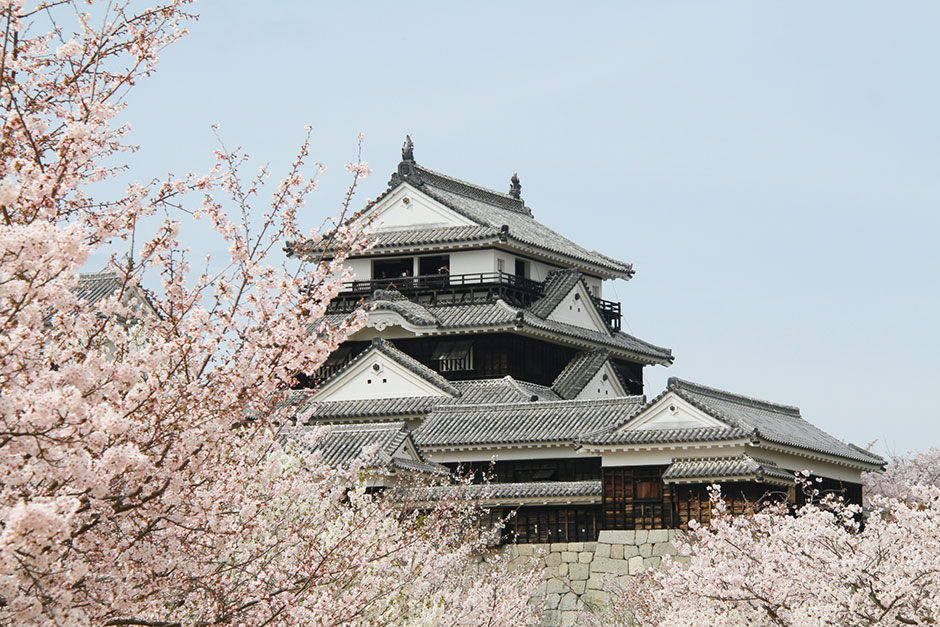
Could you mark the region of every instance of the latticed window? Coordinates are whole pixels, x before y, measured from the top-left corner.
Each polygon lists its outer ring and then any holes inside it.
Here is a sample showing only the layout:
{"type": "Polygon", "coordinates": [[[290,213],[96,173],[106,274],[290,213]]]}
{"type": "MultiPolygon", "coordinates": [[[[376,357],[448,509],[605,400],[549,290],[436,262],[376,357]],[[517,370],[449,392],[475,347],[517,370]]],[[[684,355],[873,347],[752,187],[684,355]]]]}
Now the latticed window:
{"type": "Polygon", "coordinates": [[[469,371],[473,369],[473,345],[472,341],[454,341],[452,342],[443,342],[436,347],[432,355],[432,362],[437,362],[439,372],[469,371]]]}

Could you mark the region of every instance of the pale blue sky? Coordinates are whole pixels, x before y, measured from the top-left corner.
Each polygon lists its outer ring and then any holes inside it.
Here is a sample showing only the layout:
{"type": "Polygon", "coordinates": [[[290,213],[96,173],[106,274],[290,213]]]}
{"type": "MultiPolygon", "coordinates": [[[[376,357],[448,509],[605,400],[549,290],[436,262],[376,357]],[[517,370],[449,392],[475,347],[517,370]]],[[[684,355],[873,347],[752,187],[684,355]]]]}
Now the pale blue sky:
{"type": "Polygon", "coordinates": [[[311,226],[334,212],[347,180],[342,165],[354,158],[358,132],[366,133],[364,155],[377,173],[364,185],[362,199],[379,195],[396,165],[404,133],[413,135],[417,161],[431,168],[502,191],[518,170],[525,199],[538,219],[581,244],[635,264],[636,278],[608,286],[606,295],[624,303],[625,330],[675,350],[675,365],[647,369],[647,395],[656,395],[671,375],[801,407],[805,417],[835,435],[863,445],[879,438],[878,450],[898,452],[940,444],[940,411],[936,400],[940,375],[940,254],[936,245],[940,224],[940,4],[933,2],[721,3],[717,2],[505,3],[333,3],[202,0],[189,39],[165,52],[157,75],[137,88],[127,115],[143,148],[131,161],[139,178],[207,168],[214,143],[209,124],[220,123],[226,140],[279,167],[289,161],[307,123],[315,126],[313,156],[331,167],[304,220],[311,226]]]}

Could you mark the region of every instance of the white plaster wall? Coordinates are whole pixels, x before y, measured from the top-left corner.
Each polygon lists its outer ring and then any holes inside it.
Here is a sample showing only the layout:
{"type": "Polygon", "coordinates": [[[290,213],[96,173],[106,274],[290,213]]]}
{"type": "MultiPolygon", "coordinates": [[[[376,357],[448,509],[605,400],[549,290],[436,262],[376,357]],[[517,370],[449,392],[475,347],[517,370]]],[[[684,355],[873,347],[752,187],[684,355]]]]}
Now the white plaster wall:
{"type": "Polygon", "coordinates": [[[591,294],[599,298],[603,298],[603,283],[602,279],[594,277],[589,276],[585,276],[585,279],[591,291],[591,294]]]}
{"type": "Polygon", "coordinates": [[[587,399],[600,399],[617,397],[623,395],[623,391],[616,382],[616,378],[609,365],[605,363],[605,366],[598,371],[577,397],[578,400],[587,399]],[[603,380],[606,374],[608,380],[603,380]]]}
{"type": "Polygon", "coordinates": [[[496,271],[496,251],[493,249],[483,249],[479,250],[471,250],[450,252],[450,273],[454,275],[462,274],[491,273],[496,271]]]}
{"type": "Polygon", "coordinates": [[[348,259],[344,265],[352,272],[353,276],[350,280],[369,280],[371,277],[371,259],[367,258],[357,258],[353,259],[348,259]]]}
{"type": "Polygon", "coordinates": [[[576,286],[562,301],[549,316],[553,320],[597,331],[606,332],[606,325],[597,312],[589,296],[581,286],[576,286]],[[580,298],[575,298],[576,294],[580,298]]]}
{"type": "Polygon", "coordinates": [[[399,188],[373,209],[372,213],[377,214],[371,230],[377,231],[409,229],[419,227],[429,228],[472,225],[474,222],[442,205],[406,184],[399,188]]]}

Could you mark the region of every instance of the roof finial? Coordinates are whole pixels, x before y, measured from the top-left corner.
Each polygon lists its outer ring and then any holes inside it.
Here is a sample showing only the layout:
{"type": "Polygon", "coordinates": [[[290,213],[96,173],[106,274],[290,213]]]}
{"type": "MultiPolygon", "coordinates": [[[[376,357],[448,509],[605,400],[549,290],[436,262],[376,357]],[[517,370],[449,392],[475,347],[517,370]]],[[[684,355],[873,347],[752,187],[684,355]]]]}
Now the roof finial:
{"type": "Polygon", "coordinates": [[[414,148],[412,140],[409,135],[406,134],[406,138],[402,148],[402,160],[407,161],[414,161],[414,148]]]}
{"type": "Polygon", "coordinates": [[[517,173],[514,172],[513,176],[511,178],[511,185],[509,193],[510,196],[516,199],[521,199],[521,185],[520,180],[517,173]]]}

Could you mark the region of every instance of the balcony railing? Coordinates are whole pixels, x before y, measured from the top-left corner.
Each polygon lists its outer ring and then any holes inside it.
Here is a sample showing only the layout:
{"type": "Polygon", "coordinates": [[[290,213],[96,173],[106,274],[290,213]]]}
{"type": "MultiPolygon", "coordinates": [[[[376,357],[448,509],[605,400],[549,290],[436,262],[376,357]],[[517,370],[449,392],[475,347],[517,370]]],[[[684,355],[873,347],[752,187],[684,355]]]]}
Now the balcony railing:
{"type": "Polygon", "coordinates": [[[330,306],[333,311],[351,311],[359,299],[369,296],[379,290],[395,290],[415,301],[425,304],[445,304],[491,302],[499,298],[517,306],[528,306],[542,295],[542,283],[502,272],[487,272],[462,274],[438,274],[362,280],[347,282],[343,290],[330,306]]]}
{"type": "Polygon", "coordinates": [[[609,301],[594,297],[592,298],[600,313],[610,327],[615,331],[619,331],[621,327],[621,304],[618,302],[609,301]]]}
{"type": "MultiPolygon", "coordinates": [[[[347,313],[355,309],[360,301],[380,290],[396,290],[410,299],[423,304],[456,304],[492,302],[499,298],[517,307],[528,307],[544,294],[543,283],[503,272],[484,272],[463,274],[439,274],[360,280],[345,283],[342,291],[330,305],[330,311],[347,313]]],[[[619,330],[621,326],[621,303],[591,297],[611,329],[619,330]]]]}

